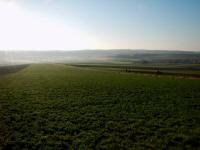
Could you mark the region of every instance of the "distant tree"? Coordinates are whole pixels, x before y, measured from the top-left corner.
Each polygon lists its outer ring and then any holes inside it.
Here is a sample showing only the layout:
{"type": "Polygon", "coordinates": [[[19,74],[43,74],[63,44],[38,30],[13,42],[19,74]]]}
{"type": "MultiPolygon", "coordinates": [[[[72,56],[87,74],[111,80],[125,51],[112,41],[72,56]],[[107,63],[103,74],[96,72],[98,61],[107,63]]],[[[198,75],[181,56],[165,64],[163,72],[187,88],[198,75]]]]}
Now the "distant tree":
{"type": "Polygon", "coordinates": [[[161,71],[157,69],[156,73],[157,75],[161,74],[161,71]]]}

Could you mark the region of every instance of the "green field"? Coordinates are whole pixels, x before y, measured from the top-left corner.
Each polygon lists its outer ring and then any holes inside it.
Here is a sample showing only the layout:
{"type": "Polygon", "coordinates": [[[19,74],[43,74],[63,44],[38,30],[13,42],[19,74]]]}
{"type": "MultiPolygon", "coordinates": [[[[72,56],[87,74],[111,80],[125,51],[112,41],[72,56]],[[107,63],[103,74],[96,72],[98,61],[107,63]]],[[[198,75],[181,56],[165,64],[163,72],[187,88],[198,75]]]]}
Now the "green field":
{"type": "Polygon", "coordinates": [[[61,64],[37,64],[28,66],[17,72],[0,76],[0,149],[80,149],[84,150],[105,149],[114,149],[112,150],[129,149],[135,150],[140,149],[161,149],[165,150],[170,149],[200,149],[200,79],[185,79],[169,76],[156,76],[150,75],[122,73],[117,71],[110,71],[102,69],[96,69],[84,67],[78,67],[61,64]]]}

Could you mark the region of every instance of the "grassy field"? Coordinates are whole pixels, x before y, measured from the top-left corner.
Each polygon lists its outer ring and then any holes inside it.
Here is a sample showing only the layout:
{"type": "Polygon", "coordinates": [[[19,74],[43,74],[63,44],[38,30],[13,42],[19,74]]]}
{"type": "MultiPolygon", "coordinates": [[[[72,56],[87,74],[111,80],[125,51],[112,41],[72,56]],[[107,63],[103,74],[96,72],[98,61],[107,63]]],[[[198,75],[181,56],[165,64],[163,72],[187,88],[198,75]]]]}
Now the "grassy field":
{"type": "Polygon", "coordinates": [[[115,150],[122,149],[145,149],[156,149],[200,149],[200,79],[184,79],[167,76],[157,76],[137,74],[131,74],[84,67],[75,67],[62,64],[34,64],[14,73],[5,75],[0,77],[0,149],[80,149],[84,150],[93,149],[111,149],[115,150]]]}

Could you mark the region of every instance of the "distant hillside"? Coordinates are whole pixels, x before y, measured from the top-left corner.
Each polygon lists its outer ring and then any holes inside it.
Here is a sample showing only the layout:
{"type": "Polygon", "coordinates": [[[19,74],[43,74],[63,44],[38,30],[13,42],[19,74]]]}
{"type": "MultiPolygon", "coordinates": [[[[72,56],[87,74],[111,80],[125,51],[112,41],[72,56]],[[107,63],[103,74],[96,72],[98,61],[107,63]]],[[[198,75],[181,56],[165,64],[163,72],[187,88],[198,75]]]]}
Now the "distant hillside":
{"type": "Polygon", "coordinates": [[[180,51],[141,51],[143,52],[125,54],[120,54],[113,57],[113,59],[120,61],[138,62],[147,64],[148,63],[166,63],[183,64],[200,64],[200,52],[196,52],[180,51]]]}
{"type": "Polygon", "coordinates": [[[115,63],[119,62],[124,63],[122,62],[131,63],[141,63],[145,64],[154,63],[162,63],[185,64],[200,64],[200,52],[188,51],[169,51],[165,50],[160,51],[156,50],[129,50],[125,49],[123,50],[90,50],[68,51],[0,51],[0,64],[3,65],[12,64],[35,63],[40,63],[38,62],[46,63],[63,62],[61,63],[78,62],[115,62],[115,63]]]}

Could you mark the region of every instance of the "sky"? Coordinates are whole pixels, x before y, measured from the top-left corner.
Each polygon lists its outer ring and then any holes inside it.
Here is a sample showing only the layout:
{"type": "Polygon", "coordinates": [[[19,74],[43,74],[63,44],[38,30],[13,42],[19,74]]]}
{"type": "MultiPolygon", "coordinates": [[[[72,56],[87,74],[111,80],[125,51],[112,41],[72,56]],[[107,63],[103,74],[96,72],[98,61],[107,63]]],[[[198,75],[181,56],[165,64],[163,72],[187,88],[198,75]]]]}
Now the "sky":
{"type": "Polygon", "coordinates": [[[200,0],[0,0],[0,50],[69,50],[92,49],[141,49],[164,50],[200,50],[200,0]]]}

